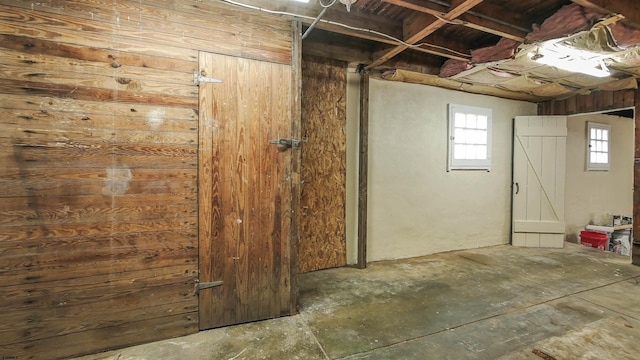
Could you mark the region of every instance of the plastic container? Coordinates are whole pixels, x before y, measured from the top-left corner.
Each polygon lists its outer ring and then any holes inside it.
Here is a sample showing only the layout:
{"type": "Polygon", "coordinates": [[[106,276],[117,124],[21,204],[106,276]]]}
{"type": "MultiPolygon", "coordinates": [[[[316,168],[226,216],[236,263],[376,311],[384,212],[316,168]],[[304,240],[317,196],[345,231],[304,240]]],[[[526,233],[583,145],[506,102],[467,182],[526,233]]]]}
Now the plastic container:
{"type": "Polygon", "coordinates": [[[608,235],[604,233],[597,232],[591,231],[581,231],[580,236],[582,245],[591,247],[596,248],[600,250],[605,250],[607,245],[608,235]]]}

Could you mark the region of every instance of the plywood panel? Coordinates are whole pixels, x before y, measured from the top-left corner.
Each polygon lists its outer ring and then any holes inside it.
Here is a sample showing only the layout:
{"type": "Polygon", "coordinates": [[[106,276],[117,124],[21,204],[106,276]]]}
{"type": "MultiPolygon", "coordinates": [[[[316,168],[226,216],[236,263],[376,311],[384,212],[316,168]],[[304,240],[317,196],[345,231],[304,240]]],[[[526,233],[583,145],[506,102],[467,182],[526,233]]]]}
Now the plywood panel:
{"type": "MultiPolygon", "coordinates": [[[[291,27],[288,19],[270,16],[220,2],[165,1],[47,0],[35,3],[0,0],[0,151],[0,293],[0,306],[11,311],[0,324],[0,358],[59,359],[198,331],[198,298],[193,290],[198,277],[198,206],[199,118],[198,87],[193,84],[193,74],[198,68],[198,53],[203,50],[288,65],[291,61],[291,27]]],[[[214,221],[234,216],[219,209],[214,221]]],[[[290,77],[282,76],[273,85],[290,84],[290,77]]],[[[253,265],[254,276],[261,276],[265,268],[253,265]]],[[[275,187],[260,175],[265,187],[275,187]]],[[[248,231],[259,232],[253,225],[245,225],[248,231]]],[[[211,173],[220,173],[215,161],[211,173]]],[[[272,105],[267,100],[257,106],[272,105]]]]}
{"type": "Polygon", "coordinates": [[[302,179],[300,253],[300,271],[305,272],[346,265],[345,200],[346,202],[346,63],[338,61],[314,57],[304,57],[302,64],[302,131],[304,140],[302,151],[302,179]]]}

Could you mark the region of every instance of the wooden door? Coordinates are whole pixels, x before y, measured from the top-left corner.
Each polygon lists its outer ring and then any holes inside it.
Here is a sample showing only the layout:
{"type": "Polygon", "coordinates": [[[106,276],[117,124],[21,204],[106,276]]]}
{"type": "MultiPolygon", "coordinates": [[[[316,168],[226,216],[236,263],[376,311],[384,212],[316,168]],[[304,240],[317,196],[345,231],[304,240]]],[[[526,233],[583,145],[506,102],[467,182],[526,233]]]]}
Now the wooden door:
{"type": "Polygon", "coordinates": [[[559,248],[563,247],[565,227],[564,218],[565,159],[566,153],[566,116],[530,116],[528,117],[516,117],[514,128],[513,208],[512,215],[512,244],[517,246],[536,247],[548,247],[559,248]]]}
{"type": "Polygon", "coordinates": [[[199,58],[201,75],[222,80],[222,83],[201,83],[199,98],[199,279],[199,326],[204,329],[270,318],[289,314],[291,307],[291,250],[290,212],[291,194],[291,150],[281,146],[268,144],[271,139],[289,138],[291,134],[291,66],[205,53],[201,53],[199,58]]]}

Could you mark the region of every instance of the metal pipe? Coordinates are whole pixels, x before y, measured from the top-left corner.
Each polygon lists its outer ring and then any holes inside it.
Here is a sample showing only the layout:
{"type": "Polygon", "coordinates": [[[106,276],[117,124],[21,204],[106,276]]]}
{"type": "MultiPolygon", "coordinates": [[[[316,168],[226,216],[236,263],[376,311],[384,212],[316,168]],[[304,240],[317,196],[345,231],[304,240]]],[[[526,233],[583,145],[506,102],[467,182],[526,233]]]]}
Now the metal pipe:
{"type": "Polygon", "coordinates": [[[306,30],[302,36],[303,41],[314,28],[327,11],[329,7],[324,7],[320,14],[318,16],[311,24],[307,30],[306,30]]]}

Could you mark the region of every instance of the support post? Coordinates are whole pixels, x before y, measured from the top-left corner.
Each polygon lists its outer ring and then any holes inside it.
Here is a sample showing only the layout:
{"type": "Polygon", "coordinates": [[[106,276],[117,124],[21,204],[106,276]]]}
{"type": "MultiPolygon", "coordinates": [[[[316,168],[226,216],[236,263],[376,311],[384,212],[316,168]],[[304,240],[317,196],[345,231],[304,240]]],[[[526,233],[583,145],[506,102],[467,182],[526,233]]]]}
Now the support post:
{"type": "MultiPolygon", "coordinates": [[[[290,314],[297,314],[297,306],[299,294],[298,282],[299,266],[300,219],[301,203],[301,186],[300,182],[301,166],[301,147],[291,147],[291,240],[290,287],[291,291],[290,314]]],[[[292,21],[292,84],[291,89],[292,93],[291,120],[291,139],[301,139],[302,130],[301,125],[302,107],[301,103],[302,89],[302,24],[298,21],[292,21]]]]}
{"type": "Polygon", "coordinates": [[[367,267],[367,203],[368,193],[367,189],[368,177],[368,143],[369,103],[369,73],[363,69],[360,73],[360,114],[359,137],[359,162],[358,201],[358,254],[357,267],[362,269],[367,267]]]}
{"type": "Polygon", "coordinates": [[[635,127],[634,168],[633,217],[633,227],[632,236],[633,240],[632,247],[632,264],[636,265],[640,265],[640,116],[637,114],[640,109],[640,90],[635,90],[634,104],[635,108],[634,115],[635,127]]]}

